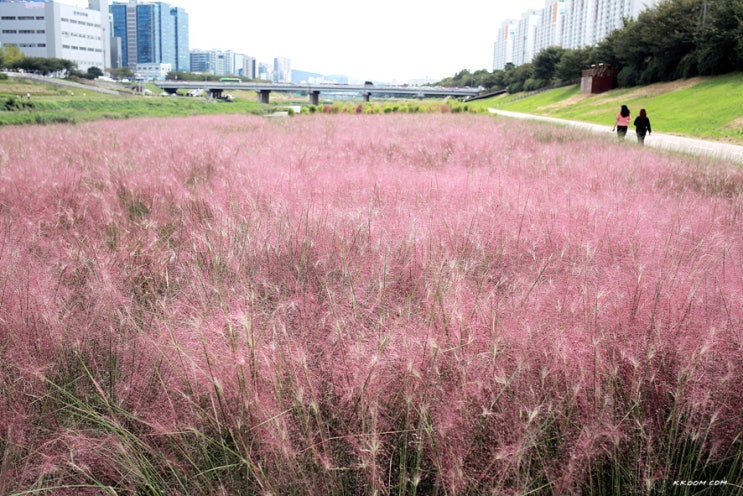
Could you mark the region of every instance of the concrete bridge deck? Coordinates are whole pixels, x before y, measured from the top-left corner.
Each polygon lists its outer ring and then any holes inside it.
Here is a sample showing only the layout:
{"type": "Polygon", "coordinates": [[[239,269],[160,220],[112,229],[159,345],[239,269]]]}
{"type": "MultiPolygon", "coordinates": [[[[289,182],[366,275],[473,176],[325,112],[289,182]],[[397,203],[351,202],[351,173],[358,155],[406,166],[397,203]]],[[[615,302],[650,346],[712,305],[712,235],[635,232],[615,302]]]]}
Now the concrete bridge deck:
{"type": "Polygon", "coordinates": [[[424,86],[404,86],[361,84],[306,84],[284,83],[249,82],[207,81],[202,82],[169,80],[153,82],[162,90],[169,93],[174,93],[180,89],[192,90],[197,89],[205,90],[215,97],[220,97],[224,91],[235,90],[248,90],[257,92],[259,100],[263,103],[269,103],[269,96],[271,92],[286,92],[309,95],[311,103],[317,105],[320,93],[354,93],[362,95],[367,102],[372,95],[385,95],[402,96],[418,98],[433,97],[451,97],[472,98],[479,94],[480,90],[473,88],[463,88],[424,86]]]}

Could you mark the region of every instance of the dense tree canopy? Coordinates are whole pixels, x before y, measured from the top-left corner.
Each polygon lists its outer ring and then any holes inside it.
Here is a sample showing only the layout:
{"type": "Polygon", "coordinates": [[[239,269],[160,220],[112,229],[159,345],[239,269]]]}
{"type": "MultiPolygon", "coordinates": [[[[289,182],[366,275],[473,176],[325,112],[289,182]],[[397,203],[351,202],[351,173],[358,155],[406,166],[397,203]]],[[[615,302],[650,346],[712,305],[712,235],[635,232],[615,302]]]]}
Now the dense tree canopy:
{"type": "Polygon", "coordinates": [[[739,0],[666,0],[638,15],[637,19],[626,20],[624,27],[613,32],[596,46],[573,49],[549,47],[539,52],[530,63],[517,67],[510,65],[490,73],[484,70],[471,73],[465,69],[437,84],[491,88],[506,88],[512,92],[537,89],[546,86],[572,81],[579,78],[582,70],[598,63],[608,64],[619,70],[619,85],[624,86],[641,85],[702,75],[713,75],[743,70],[743,2],[739,0]]]}

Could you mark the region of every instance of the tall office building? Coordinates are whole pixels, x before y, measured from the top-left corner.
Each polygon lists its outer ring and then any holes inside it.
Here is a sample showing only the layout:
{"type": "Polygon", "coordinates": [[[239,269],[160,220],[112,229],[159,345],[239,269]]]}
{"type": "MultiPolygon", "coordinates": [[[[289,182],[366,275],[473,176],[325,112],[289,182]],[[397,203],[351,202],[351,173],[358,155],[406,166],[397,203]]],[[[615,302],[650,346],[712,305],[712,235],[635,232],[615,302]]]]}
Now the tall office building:
{"type": "Polygon", "coordinates": [[[274,58],[273,75],[273,82],[291,82],[291,63],[289,58],[278,57],[274,58]]]}
{"type": "Polygon", "coordinates": [[[183,8],[177,7],[172,7],[169,14],[174,18],[175,42],[175,59],[174,70],[179,71],[189,71],[190,67],[189,32],[189,18],[187,13],[183,8]]]}
{"type": "Polygon", "coordinates": [[[106,41],[108,37],[105,33],[108,22],[108,15],[99,11],[99,3],[91,2],[91,8],[83,8],[50,1],[37,1],[0,1],[0,44],[17,46],[21,52],[30,57],[56,58],[69,60],[75,63],[79,70],[85,71],[92,66],[103,70],[107,69],[110,59],[106,41]]]}
{"type": "Polygon", "coordinates": [[[134,68],[139,64],[170,64],[173,70],[186,71],[190,69],[188,42],[188,15],[184,9],[162,2],[139,4],[137,0],[130,0],[127,4],[116,2],[111,5],[114,37],[121,39],[122,65],[134,68]]]}

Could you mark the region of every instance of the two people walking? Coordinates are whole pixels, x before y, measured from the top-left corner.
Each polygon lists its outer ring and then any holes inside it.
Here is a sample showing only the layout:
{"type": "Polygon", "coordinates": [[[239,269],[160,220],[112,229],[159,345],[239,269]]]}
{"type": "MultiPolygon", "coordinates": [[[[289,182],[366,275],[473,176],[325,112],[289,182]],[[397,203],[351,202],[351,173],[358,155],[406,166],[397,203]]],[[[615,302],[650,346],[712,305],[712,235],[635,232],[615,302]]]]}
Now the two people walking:
{"type": "MultiPolygon", "coordinates": [[[[617,132],[618,141],[624,141],[631,121],[631,113],[629,109],[626,105],[622,105],[619,112],[616,117],[614,126],[612,130],[617,132]]],[[[644,142],[645,136],[652,133],[651,125],[645,109],[641,109],[639,116],[634,120],[633,125],[635,126],[638,143],[642,145],[644,142]]]]}

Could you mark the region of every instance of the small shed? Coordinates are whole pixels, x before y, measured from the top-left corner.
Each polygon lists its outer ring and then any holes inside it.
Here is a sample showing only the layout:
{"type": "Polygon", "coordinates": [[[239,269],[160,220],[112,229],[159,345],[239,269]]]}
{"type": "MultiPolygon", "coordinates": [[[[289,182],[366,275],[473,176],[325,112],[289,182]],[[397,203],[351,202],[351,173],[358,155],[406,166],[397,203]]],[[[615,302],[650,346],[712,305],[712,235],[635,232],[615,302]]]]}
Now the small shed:
{"type": "Polygon", "coordinates": [[[612,69],[609,64],[597,64],[588,69],[582,71],[581,84],[581,93],[585,93],[596,94],[608,91],[617,87],[617,71],[612,69]]]}

